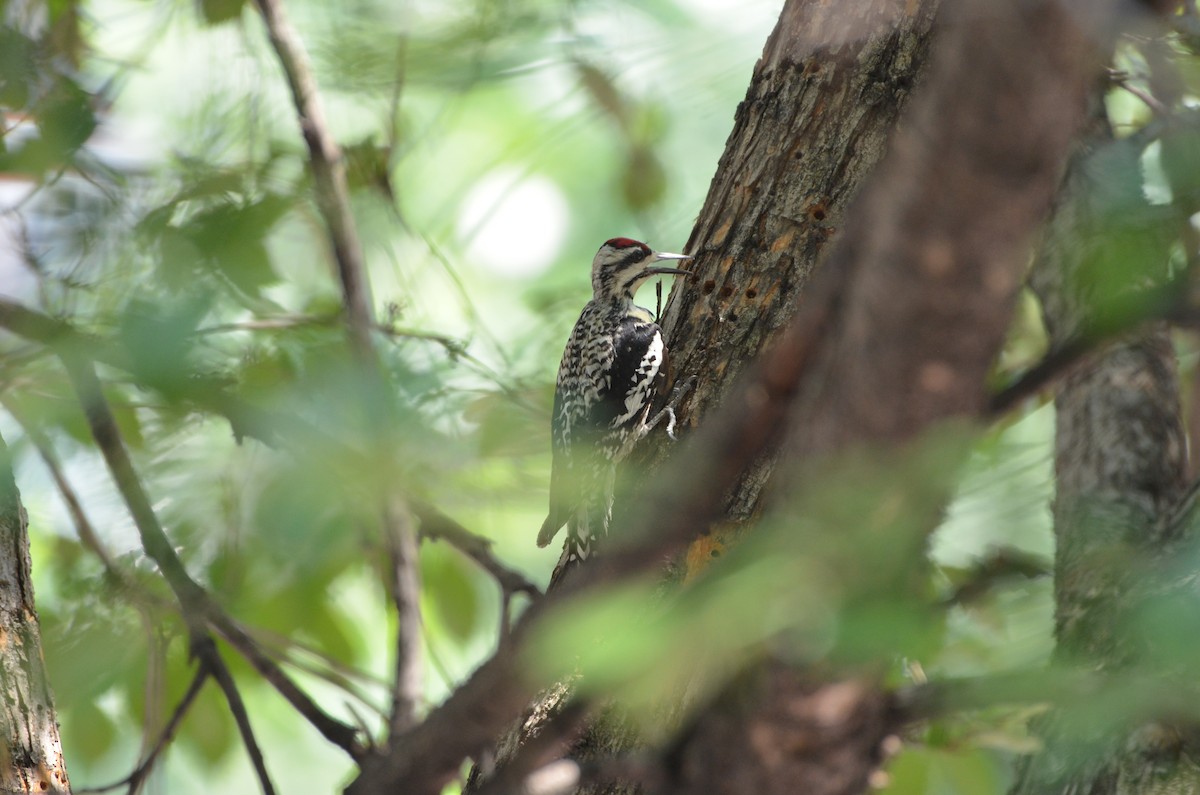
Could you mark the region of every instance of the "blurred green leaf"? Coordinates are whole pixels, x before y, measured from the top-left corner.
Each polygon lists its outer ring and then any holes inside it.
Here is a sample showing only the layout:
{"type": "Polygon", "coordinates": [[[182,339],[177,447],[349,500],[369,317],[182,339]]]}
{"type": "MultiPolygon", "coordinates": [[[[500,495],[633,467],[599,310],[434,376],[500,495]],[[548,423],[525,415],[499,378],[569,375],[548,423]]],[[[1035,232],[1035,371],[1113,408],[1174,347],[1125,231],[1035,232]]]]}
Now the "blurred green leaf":
{"type": "Polygon", "coordinates": [[[424,598],[436,613],[439,621],[457,641],[465,643],[478,628],[481,619],[479,595],[466,563],[459,554],[440,545],[423,545],[421,553],[421,572],[424,598]]]}
{"type": "Polygon", "coordinates": [[[622,194],[625,201],[632,210],[645,210],[661,201],[666,191],[667,185],[666,174],[655,153],[647,146],[637,145],[629,153],[622,180],[622,194]]]}
{"type": "Polygon", "coordinates": [[[236,747],[236,728],[220,689],[211,680],[200,692],[190,710],[188,717],[181,730],[179,739],[189,748],[197,752],[206,763],[213,765],[220,763],[236,747]]]}
{"type": "Polygon", "coordinates": [[[118,338],[127,351],[136,374],[143,383],[151,385],[170,396],[178,397],[186,391],[192,372],[191,351],[195,343],[194,332],[211,305],[209,296],[196,292],[168,302],[139,298],[130,301],[120,321],[118,338]]]}
{"type": "Polygon", "coordinates": [[[237,19],[240,15],[245,0],[199,0],[200,9],[204,20],[208,24],[213,25],[237,19]]]}
{"type": "Polygon", "coordinates": [[[64,747],[69,748],[73,759],[80,758],[84,763],[91,764],[99,760],[112,749],[117,736],[116,727],[112,720],[90,700],[84,700],[67,704],[59,703],[59,710],[64,713],[69,712],[71,717],[64,721],[64,747]]]}
{"type": "Polygon", "coordinates": [[[190,220],[185,228],[191,242],[211,266],[221,273],[240,289],[249,294],[256,294],[264,287],[277,281],[278,276],[271,266],[264,240],[271,228],[292,207],[292,200],[287,197],[269,194],[261,199],[245,204],[225,202],[199,213],[190,220]]]}
{"type": "MultiPolygon", "coordinates": [[[[0,25],[0,104],[15,108],[25,108],[31,100],[33,83],[37,75],[37,64],[35,60],[36,45],[32,40],[8,25],[0,25]]],[[[5,138],[1,135],[0,142],[5,138]]]]}
{"type": "Polygon", "coordinates": [[[1183,207],[1195,211],[1200,205],[1200,113],[1193,111],[1180,118],[1180,122],[1169,127],[1160,138],[1160,156],[1161,166],[1171,188],[1175,201],[1183,207]]]}
{"type": "Polygon", "coordinates": [[[98,124],[92,109],[92,98],[85,90],[72,80],[61,78],[45,100],[40,105],[37,121],[42,140],[49,149],[49,156],[56,162],[66,158],[80,148],[88,139],[98,124]]]}

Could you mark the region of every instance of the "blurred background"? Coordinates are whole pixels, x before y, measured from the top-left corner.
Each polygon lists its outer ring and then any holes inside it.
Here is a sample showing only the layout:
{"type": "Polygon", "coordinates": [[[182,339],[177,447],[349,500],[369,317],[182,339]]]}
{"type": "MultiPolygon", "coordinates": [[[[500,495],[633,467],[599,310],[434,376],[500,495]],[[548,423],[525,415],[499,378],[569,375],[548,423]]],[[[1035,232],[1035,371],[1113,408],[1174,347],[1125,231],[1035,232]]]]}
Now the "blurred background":
{"type": "MultiPolygon", "coordinates": [[[[318,454],[303,460],[233,436],[227,421],[195,411],[187,401],[188,372],[225,379],[255,401],[296,413],[335,437],[370,434],[356,411],[337,319],[340,302],[285,81],[255,13],[241,0],[62,0],[4,4],[7,26],[0,47],[0,105],[6,108],[0,162],[0,293],[121,343],[138,364],[134,376],[105,368],[108,394],[160,516],[189,568],[333,713],[374,728],[386,706],[393,624],[372,545],[359,530],[359,499],[338,462],[318,454]]],[[[421,495],[470,529],[493,540],[499,557],[544,585],[558,552],[534,547],[549,488],[549,403],[563,342],[589,293],[590,258],[604,239],[627,235],[671,251],[684,246],[756,61],[781,5],[780,0],[474,0],[359,0],[335,3],[291,0],[287,6],[313,58],[333,130],[345,149],[388,367],[399,394],[404,491],[421,495]]],[[[75,787],[103,785],[127,774],[190,680],[180,621],[113,582],[65,505],[52,465],[76,494],[105,551],[163,595],[57,363],[40,349],[6,334],[0,338],[1,432],[13,451],[29,517],[37,598],[68,765],[75,787]]],[[[1052,410],[1032,405],[979,443],[934,543],[935,589],[949,598],[968,572],[1003,546],[1037,570],[1051,561],[1052,410]]],[[[948,608],[936,642],[896,664],[900,677],[979,674],[1044,661],[1052,648],[1050,579],[1031,577],[948,608]]],[[[494,647],[501,604],[493,582],[444,543],[425,543],[421,552],[428,702],[435,705],[494,647]]],[[[1001,792],[1013,753],[1028,747],[1021,713],[1000,722],[961,720],[934,730],[893,765],[892,792],[1001,792]]],[[[219,692],[207,687],[145,791],[154,793],[251,792],[258,788],[219,692]]],[[[232,657],[275,782],[282,792],[339,792],[354,768],[232,657]]],[[[1044,343],[1034,305],[1024,303],[1002,368],[1017,369],[1036,359],[1044,343]]]]}

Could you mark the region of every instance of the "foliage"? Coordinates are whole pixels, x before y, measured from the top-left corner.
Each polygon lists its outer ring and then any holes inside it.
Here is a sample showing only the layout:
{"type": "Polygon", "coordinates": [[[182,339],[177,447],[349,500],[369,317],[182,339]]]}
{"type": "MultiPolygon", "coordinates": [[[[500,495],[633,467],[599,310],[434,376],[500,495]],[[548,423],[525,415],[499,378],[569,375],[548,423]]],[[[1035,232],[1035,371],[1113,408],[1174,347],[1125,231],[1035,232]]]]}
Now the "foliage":
{"type": "MultiPolygon", "coordinates": [[[[6,112],[0,167],[19,189],[6,199],[3,227],[11,253],[0,258],[4,293],[100,339],[106,394],[161,519],[189,570],[335,715],[379,730],[394,625],[382,585],[380,541],[369,530],[374,466],[331,442],[297,456],[240,436],[197,392],[215,385],[316,429],[328,440],[368,449],[370,436],[341,328],[339,293],[287,91],[254,9],[243,2],[98,2],[6,5],[0,45],[0,104],[6,112]]],[[[522,1],[513,3],[358,3],[351,12],[316,2],[289,5],[314,60],[335,132],[346,147],[353,198],[372,271],[384,364],[394,389],[400,483],[386,484],[426,498],[496,542],[500,556],[544,582],[552,559],[531,544],[546,494],[550,386],[562,339],[588,288],[585,267],[598,241],[618,233],[678,245],[711,174],[731,113],[774,12],[768,8],[692,8],[667,2],[619,7],[522,1]]],[[[70,768],[77,786],[101,784],[125,775],[191,680],[184,629],[109,480],[67,378],[49,350],[3,336],[4,433],[21,456],[20,480],[31,515],[39,604],[70,768]],[[31,439],[44,433],[113,563],[132,578],[116,581],[79,536],[31,439]]],[[[429,704],[439,700],[495,643],[499,598],[492,581],[460,553],[441,543],[423,545],[421,557],[429,704]]],[[[273,773],[284,791],[329,791],[348,775],[347,761],[305,728],[235,654],[227,654],[247,697],[273,773]],[[289,765],[271,764],[271,748],[287,745],[289,765]]],[[[211,684],[189,714],[158,778],[173,793],[254,786],[229,717],[211,684]]]]}
{"type": "MultiPolygon", "coordinates": [[[[544,583],[554,554],[533,549],[548,482],[548,416],[553,372],[565,334],[588,290],[584,267],[598,242],[620,232],[672,247],[685,239],[774,9],[665,0],[641,4],[511,2],[292,4],[343,144],[375,292],[399,466],[366,456],[375,435],[341,325],[339,291],[288,95],[253,9],[238,0],[191,2],[49,2],[30,18],[13,2],[0,33],[0,171],[21,189],[3,213],[12,253],[0,256],[1,291],[88,334],[84,352],[102,362],[106,393],[160,517],[190,572],[336,716],[378,733],[387,703],[395,618],[388,612],[382,542],[372,530],[374,498],[390,489],[427,500],[494,541],[498,556],[544,583]],[[212,384],[316,430],[300,456],[245,438],[204,397],[212,384]]],[[[847,460],[781,508],[707,579],[651,610],[652,582],[579,606],[541,640],[539,662],[607,637],[579,659],[590,686],[625,697],[646,719],[679,670],[693,668],[710,687],[758,648],[781,647],[795,660],[884,667],[895,684],[1037,666],[1050,655],[1051,595],[1046,578],[1022,576],[953,600],[997,547],[1049,565],[1050,410],[1033,405],[1001,426],[926,440],[916,461],[847,460]],[[966,439],[974,450],[964,472],[940,465],[966,439]],[[927,555],[927,533],[948,494],[955,496],[927,555]]],[[[31,513],[38,600],[69,765],[77,786],[123,777],[191,681],[185,629],[107,477],[69,381],[48,349],[5,335],[0,370],[5,435],[22,457],[21,485],[31,513]],[[65,512],[34,442],[46,435],[118,571],[114,577],[65,512]]],[[[1184,267],[1178,224],[1196,208],[1195,122],[1152,144],[1146,108],[1117,88],[1111,106],[1127,137],[1106,165],[1113,189],[1095,264],[1097,301],[1120,309],[1130,281],[1184,267]]],[[[424,544],[420,554],[428,703],[437,703],[495,644],[501,600],[492,580],[448,544],[424,544]]],[[[998,792],[1006,785],[1005,761],[1027,748],[1022,711],[931,722],[892,767],[893,793],[998,792]]],[[[235,654],[228,654],[282,791],[328,791],[345,782],[350,763],[309,731],[235,654]]],[[[253,779],[225,705],[210,685],[189,714],[158,780],[163,792],[249,791],[253,779]]],[[[1152,70],[1132,43],[1122,54],[1133,84],[1149,88],[1167,64],[1182,77],[1181,97],[1200,95],[1193,40],[1179,35],[1152,70]]],[[[1043,332],[1027,306],[995,378],[1006,382],[1042,354],[1043,332]]]]}

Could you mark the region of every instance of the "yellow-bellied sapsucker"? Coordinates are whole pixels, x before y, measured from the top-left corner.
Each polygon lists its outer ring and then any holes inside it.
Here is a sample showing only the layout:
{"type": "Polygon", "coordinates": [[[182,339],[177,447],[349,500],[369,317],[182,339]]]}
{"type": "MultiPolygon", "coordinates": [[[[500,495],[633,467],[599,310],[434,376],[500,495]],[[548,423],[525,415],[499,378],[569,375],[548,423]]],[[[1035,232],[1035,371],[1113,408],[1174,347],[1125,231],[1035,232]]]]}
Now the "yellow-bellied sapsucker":
{"type": "Polygon", "coordinates": [[[605,241],[595,256],[592,267],[593,298],[587,303],[569,338],[558,371],[552,418],[552,467],[548,515],[538,535],[538,546],[546,546],[565,523],[568,530],[563,552],[551,578],[552,588],[569,569],[592,554],[596,541],[607,534],[611,516],[616,465],[665,414],[675,419],[669,408],[648,419],[660,372],[665,374],[666,346],[652,312],[633,303],[637,288],[657,274],[689,275],[687,271],[658,264],[663,261],[689,259],[685,255],[656,252],[641,242],[622,237],[605,241]]]}

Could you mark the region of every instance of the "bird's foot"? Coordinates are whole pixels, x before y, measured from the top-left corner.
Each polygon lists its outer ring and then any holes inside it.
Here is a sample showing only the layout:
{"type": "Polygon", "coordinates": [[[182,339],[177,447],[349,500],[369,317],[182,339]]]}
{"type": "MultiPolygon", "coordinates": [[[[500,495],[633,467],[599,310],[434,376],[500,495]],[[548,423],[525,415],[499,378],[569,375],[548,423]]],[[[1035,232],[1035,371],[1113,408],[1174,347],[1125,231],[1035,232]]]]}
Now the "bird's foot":
{"type": "Polygon", "coordinates": [[[671,440],[676,441],[675,428],[677,420],[675,410],[696,385],[697,377],[692,375],[677,384],[673,390],[666,406],[647,422],[647,430],[654,429],[665,417],[667,420],[666,433],[671,440]]]}

